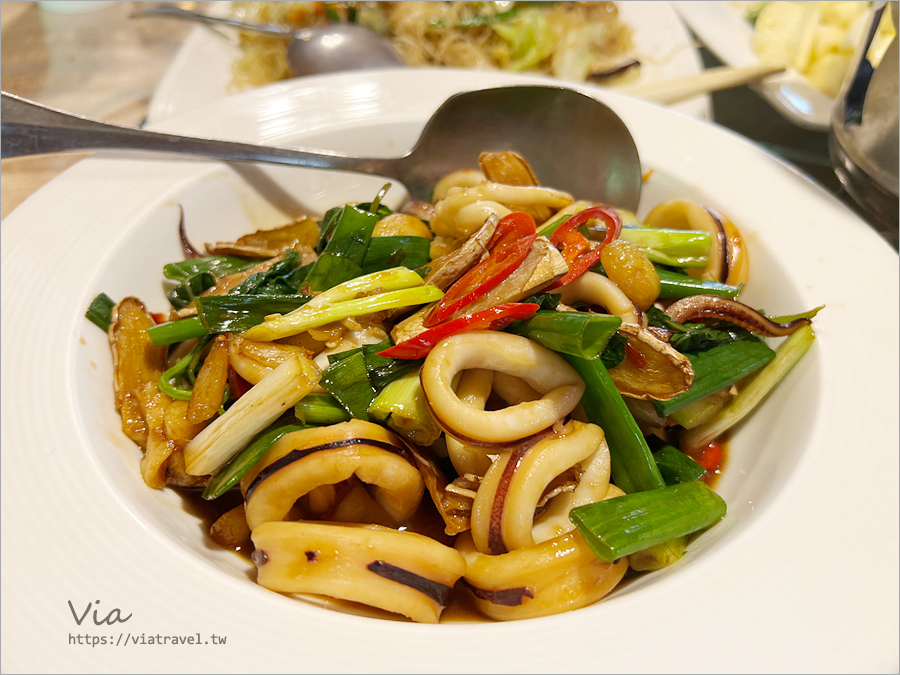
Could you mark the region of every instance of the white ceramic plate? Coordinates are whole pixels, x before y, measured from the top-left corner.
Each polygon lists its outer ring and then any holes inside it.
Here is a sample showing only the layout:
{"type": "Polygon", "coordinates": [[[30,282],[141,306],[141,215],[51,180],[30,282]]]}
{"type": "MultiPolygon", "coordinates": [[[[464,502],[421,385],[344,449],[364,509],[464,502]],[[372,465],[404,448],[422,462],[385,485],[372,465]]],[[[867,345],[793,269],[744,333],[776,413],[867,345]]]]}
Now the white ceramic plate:
{"type": "MultiPolygon", "coordinates": [[[[673,4],[677,12],[703,43],[725,64],[736,67],[760,64],[751,44],[753,30],[740,11],[729,2],[723,1],[711,2],[707,0],[694,1],[676,0],[673,4]]],[[[811,86],[800,72],[788,68],[784,73],[770,77],[759,83],[750,85],[786,118],[803,127],[818,130],[828,129],[833,98],[811,86]]]]}
{"type": "MultiPolygon", "coordinates": [[[[236,93],[231,85],[231,65],[240,54],[233,31],[213,29],[206,26],[198,26],[189,36],[163,77],[151,101],[147,118],[150,123],[223,99],[236,93]]],[[[692,75],[702,71],[702,63],[687,30],[669,2],[652,2],[626,1],[618,3],[621,19],[633,28],[638,57],[642,62],[641,81],[653,82],[692,75]]],[[[711,119],[710,96],[697,96],[671,106],[677,111],[703,119],[711,119]]],[[[228,16],[228,2],[216,2],[210,13],[220,16],[228,16]]]]}
{"type": "MultiPolygon", "coordinates": [[[[319,212],[348,200],[369,200],[383,181],[378,178],[282,167],[241,169],[210,162],[112,155],[84,160],[20,205],[1,225],[2,445],[0,480],[2,623],[0,667],[4,672],[518,672],[896,672],[898,667],[898,369],[898,256],[844,205],[786,165],[736,135],[658,107],[584,87],[615,109],[633,131],[649,177],[640,211],[671,195],[701,199],[729,216],[743,230],[753,263],[746,301],[778,315],[826,304],[816,320],[818,340],[806,357],[736,436],[718,491],[728,502],[728,517],[701,537],[679,564],[612,592],[602,603],[562,615],[513,623],[454,623],[431,626],[348,615],[259,588],[250,563],[206,541],[200,521],[171,490],[152,491],[139,479],[139,450],[123,437],[113,403],[107,337],[82,316],[90,300],[101,291],[117,299],[134,293],[157,311],[164,310],[161,267],[179,258],[177,203],[184,206],[189,236],[196,242],[215,241],[281,222],[303,209],[319,212]],[[202,644],[146,644],[195,636],[202,644]]],[[[429,114],[448,96],[464,89],[554,81],[490,73],[402,70],[308,78],[264,88],[170,120],[159,128],[248,141],[308,146],[367,154],[399,155],[413,143],[429,114]]],[[[404,197],[397,187],[388,194],[394,207],[404,197]]]]}

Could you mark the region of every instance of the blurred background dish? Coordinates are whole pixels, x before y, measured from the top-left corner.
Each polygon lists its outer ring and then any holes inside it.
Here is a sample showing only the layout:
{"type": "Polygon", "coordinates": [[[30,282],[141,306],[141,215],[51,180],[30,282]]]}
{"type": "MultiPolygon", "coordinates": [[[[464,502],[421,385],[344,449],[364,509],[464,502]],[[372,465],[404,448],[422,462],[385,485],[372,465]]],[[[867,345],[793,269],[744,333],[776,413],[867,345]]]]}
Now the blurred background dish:
{"type": "MultiPolygon", "coordinates": [[[[803,127],[823,131],[829,126],[832,107],[861,35],[868,23],[870,2],[712,2],[679,0],[672,4],[690,28],[715,56],[729,65],[740,66],[762,63],[784,65],[788,71],[751,86],[777,110],[793,122],[803,127]]],[[[872,57],[877,63],[895,31],[889,17],[878,28],[877,37],[872,46],[872,57]]]]}
{"type": "MultiPolygon", "coordinates": [[[[161,80],[150,104],[148,118],[150,122],[238,93],[242,88],[285,76],[283,56],[268,41],[252,38],[243,42],[251,45],[250,53],[244,49],[236,31],[215,29],[203,26],[192,31],[161,80]],[[275,66],[262,65],[274,60],[275,66]]],[[[621,31],[624,35],[615,39],[623,44],[610,49],[607,70],[615,70],[614,65],[626,65],[632,58],[640,62],[640,67],[619,77],[618,82],[654,82],[698,74],[703,68],[691,37],[669,2],[624,2],[596,4],[615,7],[618,19],[597,24],[608,31],[621,31]]],[[[207,13],[222,16],[237,15],[249,21],[277,19],[278,15],[246,10],[271,4],[254,2],[242,3],[219,2],[209,8],[207,13]]],[[[701,95],[673,105],[675,110],[703,119],[711,118],[709,96],[701,95]]],[[[560,65],[559,73],[570,79],[583,80],[587,71],[582,64],[560,65]]],[[[406,51],[416,53],[408,58],[414,62],[422,60],[422,46],[413,46],[406,51]]],[[[459,68],[469,59],[484,58],[470,53],[451,63],[459,68]]],[[[482,63],[483,68],[496,68],[496,64],[482,63]]],[[[527,56],[515,66],[520,68],[527,62],[527,56]]],[[[571,60],[582,60],[577,51],[571,60]]],[[[310,3],[276,3],[286,5],[301,5],[310,3]]],[[[391,3],[405,5],[438,3],[391,3]]],[[[528,25],[516,30],[529,30],[528,25]]]]}

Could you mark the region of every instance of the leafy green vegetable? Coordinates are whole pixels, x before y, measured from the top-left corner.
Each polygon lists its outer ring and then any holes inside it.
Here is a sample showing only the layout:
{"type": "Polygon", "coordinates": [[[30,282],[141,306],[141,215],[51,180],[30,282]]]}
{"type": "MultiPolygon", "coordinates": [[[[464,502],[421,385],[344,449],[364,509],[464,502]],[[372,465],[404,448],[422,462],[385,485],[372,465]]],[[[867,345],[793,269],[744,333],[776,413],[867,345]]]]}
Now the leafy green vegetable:
{"type": "Polygon", "coordinates": [[[207,271],[201,271],[184,280],[182,283],[169,290],[165,295],[174,309],[181,309],[189,305],[197,297],[207,290],[215,286],[216,280],[215,276],[211,273],[207,271]]]}
{"type": "Polygon", "coordinates": [[[209,340],[201,338],[189,353],[168,370],[163,373],[158,380],[157,385],[160,391],[174,399],[183,400],[190,400],[192,393],[192,389],[179,387],[173,381],[186,381],[192,385],[196,379],[196,372],[200,364],[200,357],[203,349],[209,340]]]}
{"type": "Polygon", "coordinates": [[[767,361],[764,367],[745,385],[734,399],[712,419],[687,432],[681,440],[686,447],[701,447],[729,429],[752,411],[778,383],[782,381],[812,345],[816,337],[811,325],[804,325],[786,338],[778,347],[777,351],[767,361]]]}
{"type": "Polygon", "coordinates": [[[283,258],[264,271],[254,273],[234,288],[228,292],[233,295],[294,295],[305,280],[310,266],[299,267],[300,257],[297,251],[291,249],[286,251],[283,258]]]}
{"type": "Polygon", "coordinates": [[[674,331],[669,340],[672,347],[683,353],[704,351],[720,345],[727,344],[736,340],[757,340],[749,331],[726,324],[722,324],[724,328],[715,328],[716,324],[704,323],[692,323],[682,324],[673,320],[668,314],[655,307],[650,307],[646,313],[648,321],[651,325],[665,328],[674,331]]]}
{"type": "Polygon", "coordinates": [[[335,359],[333,354],[329,359],[329,366],[322,372],[320,385],[336,399],[340,404],[352,417],[363,420],[368,420],[368,409],[376,396],[376,392],[369,379],[366,367],[366,360],[361,350],[354,350],[350,353],[341,353],[341,358],[335,359]]]}
{"type": "Polygon", "coordinates": [[[362,270],[365,274],[394,267],[401,265],[410,269],[418,269],[430,261],[430,240],[425,237],[397,235],[398,236],[373,237],[370,242],[363,261],[362,270]]]}
{"type": "Polygon", "coordinates": [[[654,406],[658,414],[663,417],[703,397],[727,387],[766,364],[774,358],[775,352],[763,342],[754,338],[737,340],[703,351],[685,354],[691,362],[695,375],[691,388],[686,392],[666,401],[655,401],[654,406]]]}
{"type": "Polygon", "coordinates": [[[653,455],[659,469],[667,485],[672,485],[697,480],[706,473],[706,469],[699,464],[690,457],[673,446],[667,444],[654,451],[653,455]]]}
{"type": "Polygon", "coordinates": [[[556,40],[554,33],[545,14],[538,10],[523,10],[505,22],[495,22],[491,24],[495,32],[509,44],[512,58],[508,64],[508,69],[514,71],[521,71],[535,68],[543,61],[551,56],[555,48],[556,40]]]}
{"type": "Polygon", "coordinates": [[[370,382],[375,390],[379,391],[391,382],[410,372],[419,370],[422,364],[422,360],[411,360],[395,359],[381,356],[377,353],[390,347],[391,343],[388,338],[376,344],[365,345],[359,348],[331,355],[328,359],[330,363],[352,355],[358,352],[362,353],[370,382]]]}
{"type": "Polygon", "coordinates": [[[599,357],[603,365],[608,370],[620,364],[625,358],[625,349],[627,342],[627,338],[619,333],[615,333],[609,339],[599,357]]]}
{"type": "Polygon", "coordinates": [[[312,298],[307,295],[275,295],[269,296],[228,294],[226,295],[208,295],[196,299],[196,304],[198,316],[206,331],[213,333],[240,333],[263,322],[266,316],[273,314],[285,314],[302,306],[312,298]]]}
{"type": "Polygon", "coordinates": [[[319,243],[321,253],[307,276],[306,282],[314,292],[320,292],[361,275],[366,254],[370,244],[374,227],[380,216],[366,210],[360,205],[347,205],[328,211],[322,221],[319,243]]]}
{"type": "Polygon", "coordinates": [[[207,272],[218,278],[243,271],[253,266],[257,262],[234,256],[208,256],[199,258],[194,258],[179,262],[166,264],[163,268],[164,278],[181,282],[186,281],[198,273],[207,272]]]}

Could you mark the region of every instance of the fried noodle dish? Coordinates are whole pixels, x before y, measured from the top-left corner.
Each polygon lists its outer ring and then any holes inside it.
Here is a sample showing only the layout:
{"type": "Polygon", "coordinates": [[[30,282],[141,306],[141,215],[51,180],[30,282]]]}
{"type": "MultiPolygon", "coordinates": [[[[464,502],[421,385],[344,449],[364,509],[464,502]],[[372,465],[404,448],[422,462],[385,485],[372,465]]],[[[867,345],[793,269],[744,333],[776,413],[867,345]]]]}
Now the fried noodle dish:
{"type": "Polygon", "coordinates": [[[518,620],[568,611],[596,603],[629,577],[665,567],[680,559],[695,538],[726,516],[726,504],[713,488],[726,463],[727,436],[787,374],[814,342],[813,310],[790,316],[768,316],[739,300],[750,274],[748,251],[738,227],[718,210],[679,198],[657,204],[640,222],[634,213],[541,185],[525,158],[510,151],[481,153],[475,167],[451,173],[435,184],[432,202],[412,201],[394,211],[383,204],[390,183],[368,202],[337,205],[328,212],[196,249],[183,218],[179,233],[186,258],[163,267],[171,307],[159,314],[136,297],[94,299],[87,317],[108,332],[112,352],[115,401],[125,435],[141,448],[140,472],[147,487],[195,494],[218,509],[209,535],[218,545],[248,553],[258,584],[275,592],[354,603],[418,622],[438,623],[449,606],[468,606],[485,619],[518,620]]]}
{"type": "MultiPolygon", "coordinates": [[[[403,60],[410,66],[443,66],[461,68],[490,69],[548,74],[569,81],[600,81],[607,83],[637,76],[639,64],[631,55],[633,48],[631,29],[619,20],[614,2],[412,2],[233,2],[233,16],[249,23],[265,23],[299,28],[345,22],[357,23],[389,37],[403,60]]],[[[239,89],[265,84],[292,77],[286,57],[287,40],[243,32],[240,38],[242,55],[233,65],[234,86],[239,89]]]]}

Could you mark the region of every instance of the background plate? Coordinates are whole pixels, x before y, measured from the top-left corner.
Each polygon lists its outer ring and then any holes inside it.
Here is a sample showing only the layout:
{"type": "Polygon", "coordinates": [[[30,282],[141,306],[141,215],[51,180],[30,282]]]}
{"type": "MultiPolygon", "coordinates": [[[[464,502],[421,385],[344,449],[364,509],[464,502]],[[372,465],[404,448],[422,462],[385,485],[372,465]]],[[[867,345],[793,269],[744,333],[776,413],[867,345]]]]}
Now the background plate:
{"type": "MultiPolygon", "coordinates": [[[[740,11],[728,2],[676,0],[673,4],[676,11],[699,38],[726,65],[741,67],[759,64],[759,60],[751,46],[753,30],[740,11]]],[[[804,76],[795,70],[788,69],[784,73],[766,78],[763,82],[749,85],[762,96],[777,110],[788,119],[803,127],[816,130],[828,129],[834,99],[809,85],[804,76]]]]}
{"type": "MultiPolygon", "coordinates": [[[[231,85],[231,64],[241,54],[233,30],[198,26],[189,36],[163,77],[151,101],[147,118],[150,123],[223,99],[236,93],[231,85]]],[[[702,65],[689,33],[669,2],[626,1],[617,3],[622,20],[633,28],[638,57],[642,62],[641,81],[657,81],[696,74],[702,70],[702,65]]],[[[677,111],[703,119],[711,119],[709,96],[697,96],[672,106],[677,111]]],[[[210,13],[219,16],[228,16],[228,2],[218,2],[210,13]]]]}

